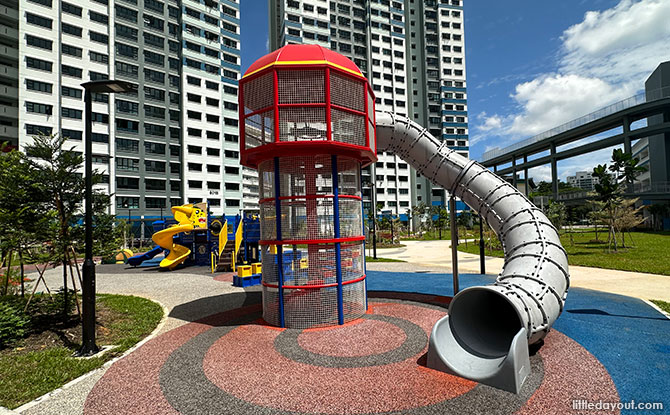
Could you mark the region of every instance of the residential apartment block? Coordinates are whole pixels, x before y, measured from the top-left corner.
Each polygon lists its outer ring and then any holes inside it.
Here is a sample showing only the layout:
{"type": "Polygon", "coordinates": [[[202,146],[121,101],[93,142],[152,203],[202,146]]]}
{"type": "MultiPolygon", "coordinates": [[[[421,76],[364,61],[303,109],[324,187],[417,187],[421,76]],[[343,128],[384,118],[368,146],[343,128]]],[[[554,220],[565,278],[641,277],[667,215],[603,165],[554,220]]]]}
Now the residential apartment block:
{"type": "Polygon", "coordinates": [[[243,209],[257,208],[257,178],[255,172],[243,169],[239,163],[237,107],[237,94],[240,64],[239,4],[237,0],[92,0],[67,2],[60,0],[19,0],[18,5],[18,143],[21,148],[37,133],[58,133],[69,137],[77,151],[83,151],[84,108],[82,83],[89,80],[116,79],[133,83],[137,87],[129,93],[93,95],[93,139],[94,167],[106,175],[105,190],[113,195],[113,208],[120,217],[151,220],[167,214],[171,205],[207,201],[213,214],[237,214],[243,209]]]}
{"type": "Polygon", "coordinates": [[[580,188],[587,191],[593,191],[595,184],[599,183],[599,179],[593,176],[592,172],[581,171],[577,171],[574,176],[567,176],[566,180],[569,185],[580,188]]]}
{"type": "MultiPolygon", "coordinates": [[[[435,136],[447,141],[447,145],[468,156],[468,143],[463,16],[461,0],[299,0],[270,0],[270,48],[274,50],[287,44],[313,43],[328,47],[348,57],[355,62],[372,84],[376,95],[376,109],[408,116],[429,129],[435,136]]],[[[384,152],[378,154],[379,160],[375,165],[363,172],[363,180],[371,185],[364,189],[364,205],[368,208],[371,203],[371,191],[375,192],[377,203],[383,204],[382,210],[398,215],[404,220],[409,209],[419,203],[443,204],[446,196],[443,189],[434,186],[426,179],[421,177],[399,157],[384,152]]]]}

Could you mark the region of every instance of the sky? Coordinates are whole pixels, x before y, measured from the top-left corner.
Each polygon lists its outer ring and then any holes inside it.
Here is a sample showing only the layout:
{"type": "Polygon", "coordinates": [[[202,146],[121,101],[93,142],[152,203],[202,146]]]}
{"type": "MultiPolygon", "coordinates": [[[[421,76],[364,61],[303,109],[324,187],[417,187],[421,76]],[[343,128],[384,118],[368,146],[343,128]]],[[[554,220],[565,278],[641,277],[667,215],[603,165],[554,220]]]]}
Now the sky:
{"type": "MultiPolygon", "coordinates": [[[[573,0],[553,1],[519,0],[504,2],[497,0],[465,0],[464,5],[470,151],[471,158],[479,160],[484,152],[495,147],[503,147],[547,130],[643,91],[644,81],[659,63],[670,59],[670,0],[573,0]]],[[[244,70],[259,57],[267,53],[268,5],[267,0],[243,0],[241,5],[242,66],[244,70]]],[[[561,179],[579,170],[590,170],[597,164],[607,162],[611,154],[611,148],[559,162],[558,171],[561,179]]],[[[532,169],[529,175],[537,181],[550,179],[549,165],[532,169]]]]}

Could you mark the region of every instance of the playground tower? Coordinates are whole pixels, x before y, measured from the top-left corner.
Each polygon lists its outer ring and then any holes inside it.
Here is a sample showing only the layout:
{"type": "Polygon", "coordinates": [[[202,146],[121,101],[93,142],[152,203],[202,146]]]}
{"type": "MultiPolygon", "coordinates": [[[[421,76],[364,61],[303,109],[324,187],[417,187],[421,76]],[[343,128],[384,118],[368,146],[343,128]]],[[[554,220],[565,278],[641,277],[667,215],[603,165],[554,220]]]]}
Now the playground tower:
{"type": "Polygon", "coordinates": [[[364,314],[367,307],[364,254],[363,213],[362,207],[360,169],[376,160],[374,94],[366,79],[353,62],[343,56],[317,45],[288,45],[257,60],[240,80],[240,147],[242,164],[259,171],[260,191],[263,316],[268,323],[287,328],[305,328],[346,323],[364,314]]]}

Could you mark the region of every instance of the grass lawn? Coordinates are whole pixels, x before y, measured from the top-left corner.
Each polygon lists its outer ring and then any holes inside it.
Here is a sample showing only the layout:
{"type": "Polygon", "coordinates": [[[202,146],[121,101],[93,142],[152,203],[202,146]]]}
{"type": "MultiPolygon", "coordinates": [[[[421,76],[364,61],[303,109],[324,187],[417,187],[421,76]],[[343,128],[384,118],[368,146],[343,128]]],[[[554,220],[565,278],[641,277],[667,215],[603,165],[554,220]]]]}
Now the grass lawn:
{"type": "Polygon", "coordinates": [[[97,345],[118,345],[118,347],[100,357],[89,359],[78,359],[71,356],[79,348],[81,339],[81,326],[76,316],[67,323],[53,320],[32,328],[31,334],[11,347],[0,351],[0,406],[15,408],[61,386],[70,381],[100,366],[107,361],[121,354],[153,331],[163,316],[163,311],[160,305],[144,298],[129,296],[98,294],[97,299],[97,345]]]}
{"type": "Polygon", "coordinates": [[[379,257],[376,259],[375,259],[372,257],[366,256],[366,262],[406,262],[406,261],[395,259],[387,258],[383,258],[379,257]]]}
{"type": "Polygon", "coordinates": [[[652,302],[664,311],[668,313],[670,313],[670,303],[664,301],[658,300],[651,300],[651,302],[652,302]]]}
{"type": "MultiPolygon", "coordinates": [[[[599,238],[602,242],[595,242],[595,231],[575,231],[561,234],[561,241],[568,254],[569,264],[573,265],[659,274],[670,275],[670,252],[670,232],[632,232],[633,248],[620,249],[616,252],[608,252],[606,240],[608,235],[599,231],[599,238]]],[[[479,254],[479,246],[475,244],[465,249],[465,245],[459,245],[458,249],[461,251],[479,254]]],[[[485,255],[502,257],[504,253],[500,250],[491,252],[487,250],[485,255]]],[[[627,234],[626,239],[627,246],[631,243],[627,234]]]]}

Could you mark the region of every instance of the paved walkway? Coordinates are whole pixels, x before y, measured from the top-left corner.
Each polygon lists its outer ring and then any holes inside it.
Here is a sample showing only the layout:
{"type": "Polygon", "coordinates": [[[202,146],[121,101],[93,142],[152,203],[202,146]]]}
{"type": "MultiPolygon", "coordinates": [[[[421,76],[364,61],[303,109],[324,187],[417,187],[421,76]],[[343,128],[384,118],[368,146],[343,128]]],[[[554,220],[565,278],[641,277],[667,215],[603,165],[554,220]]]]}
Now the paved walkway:
{"type": "MultiPolygon", "coordinates": [[[[585,288],[639,298],[647,300],[656,299],[670,302],[670,276],[577,266],[570,266],[571,287],[585,288]]],[[[424,267],[441,267],[450,271],[452,267],[450,241],[446,240],[439,240],[435,241],[405,241],[401,242],[407,247],[388,249],[378,249],[378,257],[400,259],[424,267]]],[[[458,266],[459,272],[480,273],[480,259],[478,255],[458,251],[458,266]]],[[[502,268],[504,262],[503,258],[491,257],[486,256],[486,274],[498,274],[502,268]]],[[[669,260],[665,258],[660,260],[669,260]]]]}

